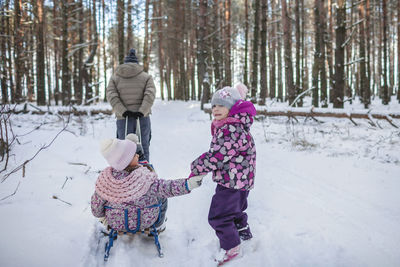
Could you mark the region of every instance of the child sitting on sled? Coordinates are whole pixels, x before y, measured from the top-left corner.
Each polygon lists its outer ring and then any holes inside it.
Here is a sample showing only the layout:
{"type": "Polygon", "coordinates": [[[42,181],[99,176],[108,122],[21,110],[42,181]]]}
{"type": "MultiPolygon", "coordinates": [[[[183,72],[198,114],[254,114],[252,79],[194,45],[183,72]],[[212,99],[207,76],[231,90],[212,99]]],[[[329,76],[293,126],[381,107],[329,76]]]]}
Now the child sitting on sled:
{"type": "Polygon", "coordinates": [[[156,173],[145,166],[139,164],[139,157],[136,143],[130,140],[106,139],[101,144],[101,152],[104,157],[110,166],[104,169],[100,174],[96,182],[95,191],[91,199],[91,206],[92,212],[95,217],[105,217],[106,222],[114,231],[121,232],[132,231],[132,229],[139,231],[143,231],[155,225],[156,222],[160,220],[160,199],[187,194],[201,185],[203,175],[192,177],[173,180],[167,180],[159,179],[156,173]]]}

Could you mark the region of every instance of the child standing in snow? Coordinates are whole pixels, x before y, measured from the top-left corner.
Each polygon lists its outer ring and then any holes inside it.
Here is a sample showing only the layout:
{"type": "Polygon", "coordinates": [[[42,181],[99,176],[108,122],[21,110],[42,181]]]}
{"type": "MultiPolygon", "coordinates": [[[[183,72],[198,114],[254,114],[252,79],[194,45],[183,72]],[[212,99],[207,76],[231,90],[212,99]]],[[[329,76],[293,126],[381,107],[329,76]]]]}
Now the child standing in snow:
{"type": "Polygon", "coordinates": [[[189,179],[163,180],[158,178],[156,173],[139,164],[139,156],[137,153],[137,145],[132,140],[106,139],[101,143],[101,153],[110,165],[100,173],[95,186],[95,192],[91,199],[91,206],[92,212],[95,217],[105,217],[106,222],[112,229],[123,232],[135,229],[142,231],[153,226],[159,220],[160,212],[159,202],[160,198],[167,198],[186,194],[195,188],[200,187],[203,176],[196,176],[189,179]]]}
{"type": "Polygon", "coordinates": [[[239,256],[241,239],[247,240],[253,237],[247,222],[248,215],[245,213],[249,192],[254,186],[254,182],[256,159],[256,148],[250,130],[256,111],[252,103],[244,100],[247,92],[247,87],[239,83],[235,88],[225,87],[215,92],[211,100],[213,119],[211,126],[212,139],[209,151],[204,153],[191,163],[191,175],[204,175],[209,172],[213,172],[213,181],[217,183],[216,191],[212,199],[208,217],[209,223],[215,231],[220,242],[221,254],[216,260],[221,264],[239,256]]]}

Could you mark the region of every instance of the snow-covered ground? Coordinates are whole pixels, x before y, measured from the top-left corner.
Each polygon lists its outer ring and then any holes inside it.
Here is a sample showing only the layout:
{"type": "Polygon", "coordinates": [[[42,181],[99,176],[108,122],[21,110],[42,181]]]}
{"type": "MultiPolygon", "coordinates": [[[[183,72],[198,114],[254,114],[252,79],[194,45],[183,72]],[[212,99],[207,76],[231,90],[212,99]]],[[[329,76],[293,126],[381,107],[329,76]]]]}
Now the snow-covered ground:
{"type": "MultiPolygon", "coordinates": [[[[380,120],[381,129],[370,125],[367,120],[357,120],[360,126],[354,126],[349,120],[324,118],[321,124],[311,121],[288,122],[286,118],[259,118],[251,129],[257,145],[257,170],[255,188],[250,194],[248,212],[250,225],[255,238],[243,244],[244,256],[228,266],[376,266],[400,266],[400,130],[380,120]]],[[[99,140],[115,136],[115,119],[111,116],[98,115],[74,118],[52,145],[27,164],[23,179],[21,170],[0,183],[0,199],[12,194],[20,182],[17,193],[0,202],[0,266],[103,266],[103,239],[99,238],[99,224],[90,212],[90,200],[98,172],[107,165],[99,152],[99,140]]],[[[167,230],[159,237],[166,257],[159,258],[152,239],[141,235],[119,237],[111,251],[109,262],[104,266],[215,266],[213,258],[218,249],[218,241],[207,221],[208,210],[215,185],[207,175],[202,186],[190,194],[169,200],[167,230]]],[[[158,100],[153,108],[152,123],[151,160],[160,178],[170,179],[185,177],[189,174],[189,163],[208,148],[210,139],[210,116],[199,110],[199,102],[165,102],[158,100]]],[[[62,120],[56,115],[26,115],[13,115],[13,128],[19,142],[13,147],[8,172],[33,156],[40,147],[49,143],[63,126],[62,120]],[[39,129],[25,135],[39,125],[39,129]]],[[[400,110],[398,103],[387,107],[376,104],[376,110],[400,110]]],[[[278,103],[268,103],[274,107],[278,103]]]]}

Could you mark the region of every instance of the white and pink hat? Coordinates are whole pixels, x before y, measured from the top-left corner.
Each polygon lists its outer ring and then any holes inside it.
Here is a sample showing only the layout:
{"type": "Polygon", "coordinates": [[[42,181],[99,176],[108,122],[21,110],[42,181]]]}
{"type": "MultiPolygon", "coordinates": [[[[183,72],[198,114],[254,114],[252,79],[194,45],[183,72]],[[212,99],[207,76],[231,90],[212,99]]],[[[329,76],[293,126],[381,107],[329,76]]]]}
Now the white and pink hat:
{"type": "Polygon", "coordinates": [[[110,139],[106,139],[101,142],[101,152],[105,159],[106,159],[110,166],[119,171],[123,170],[129,165],[136,153],[136,149],[137,147],[135,143],[129,140],[110,139]]]}
{"type": "Polygon", "coordinates": [[[231,87],[227,86],[215,92],[211,100],[211,104],[212,106],[217,105],[221,105],[226,107],[229,109],[240,99],[244,100],[248,91],[248,89],[244,84],[240,83],[235,86],[236,87],[231,87]]]}

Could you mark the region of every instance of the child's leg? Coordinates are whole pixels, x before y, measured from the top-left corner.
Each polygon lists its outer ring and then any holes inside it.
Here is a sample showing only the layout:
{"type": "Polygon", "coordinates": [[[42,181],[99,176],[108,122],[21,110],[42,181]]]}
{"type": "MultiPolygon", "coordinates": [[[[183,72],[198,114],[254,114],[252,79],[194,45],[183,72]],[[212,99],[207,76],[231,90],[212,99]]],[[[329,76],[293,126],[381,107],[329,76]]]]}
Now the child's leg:
{"type": "Polygon", "coordinates": [[[241,208],[241,212],[239,216],[235,218],[235,224],[238,229],[240,229],[247,226],[248,215],[247,214],[245,211],[246,210],[248,205],[247,198],[249,194],[249,191],[243,191],[239,192],[243,195],[241,198],[242,199],[241,208]]]}
{"type": "Polygon", "coordinates": [[[216,191],[214,196],[213,196],[208,218],[209,223],[216,232],[216,234],[219,239],[221,248],[228,250],[240,244],[240,240],[238,232],[234,221],[236,217],[240,216],[242,213],[242,206],[243,198],[244,194],[240,193],[244,191],[226,188],[220,185],[217,185],[216,191]]]}

